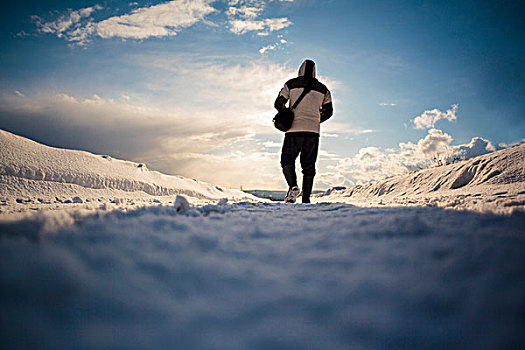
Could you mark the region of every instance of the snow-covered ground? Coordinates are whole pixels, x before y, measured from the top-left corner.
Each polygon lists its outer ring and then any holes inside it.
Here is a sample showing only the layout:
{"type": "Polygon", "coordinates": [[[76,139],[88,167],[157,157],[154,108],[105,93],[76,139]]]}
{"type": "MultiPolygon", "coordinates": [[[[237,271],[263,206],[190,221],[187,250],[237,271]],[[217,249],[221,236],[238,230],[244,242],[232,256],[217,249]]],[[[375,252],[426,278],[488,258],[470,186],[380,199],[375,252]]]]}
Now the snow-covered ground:
{"type": "Polygon", "coordinates": [[[525,144],[519,145],[449,165],[421,170],[408,175],[394,177],[383,181],[356,186],[351,188],[337,191],[332,191],[327,195],[318,195],[316,201],[329,202],[342,202],[362,206],[435,206],[447,208],[475,210],[481,212],[510,213],[516,210],[525,211],[525,144]]]}
{"type": "Polygon", "coordinates": [[[30,210],[67,209],[75,206],[90,209],[107,209],[112,207],[133,208],[151,204],[172,204],[176,195],[183,195],[192,203],[205,203],[214,202],[224,198],[235,201],[241,200],[250,201],[258,198],[237,190],[226,189],[199,181],[177,176],[169,176],[155,171],[151,171],[143,164],[120,160],[104,155],[96,155],[86,152],[49,147],[20,136],[0,130],[0,210],[0,214],[23,212],[30,210]]]}
{"type": "Polygon", "coordinates": [[[149,172],[136,164],[75,151],[57,150],[2,131],[0,135],[1,168],[0,259],[0,348],[116,348],[249,349],[383,349],[387,348],[432,349],[515,349],[525,345],[525,213],[523,209],[523,145],[450,166],[421,171],[418,177],[391,179],[387,188],[379,184],[355,188],[350,197],[346,191],[316,198],[317,204],[290,204],[256,201],[252,196],[191,180],[149,172]],[[428,200],[427,196],[449,200],[456,194],[457,204],[445,206],[428,200]],[[176,194],[190,199],[191,207],[175,204],[176,194]],[[481,206],[460,196],[471,195],[487,205],[481,206]],[[429,193],[430,184],[441,188],[429,193]],[[486,200],[502,197],[502,203],[486,200]]]}

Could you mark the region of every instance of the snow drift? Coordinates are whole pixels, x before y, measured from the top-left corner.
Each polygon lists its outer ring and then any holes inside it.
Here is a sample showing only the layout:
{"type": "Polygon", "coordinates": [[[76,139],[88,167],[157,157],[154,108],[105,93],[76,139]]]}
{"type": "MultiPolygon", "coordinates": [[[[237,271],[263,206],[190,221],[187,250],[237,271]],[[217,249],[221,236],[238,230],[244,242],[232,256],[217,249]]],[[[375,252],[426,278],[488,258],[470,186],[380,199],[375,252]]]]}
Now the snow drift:
{"type": "Polygon", "coordinates": [[[149,169],[143,164],[116,159],[106,155],[97,155],[87,152],[48,147],[23,137],[0,130],[0,180],[2,184],[0,196],[33,202],[40,198],[42,202],[54,200],[54,196],[60,196],[65,192],[82,200],[86,197],[101,197],[121,196],[127,198],[151,196],[167,196],[184,195],[200,201],[228,198],[234,200],[255,198],[238,190],[225,189],[202,182],[185,178],[181,176],[169,176],[149,169]],[[46,193],[49,198],[44,200],[46,193]]]}
{"type": "Polygon", "coordinates": [[[426,169],[406,175],[393,177],[382,181],[355,186],[347,189],[330,191],[318,197],[317,201],[330,201],[345,202],[360,205],[424,205],[471,209],[482,211],[506,212],[525,208],[525,143],[516,146],[448,165],[426,169]]]}

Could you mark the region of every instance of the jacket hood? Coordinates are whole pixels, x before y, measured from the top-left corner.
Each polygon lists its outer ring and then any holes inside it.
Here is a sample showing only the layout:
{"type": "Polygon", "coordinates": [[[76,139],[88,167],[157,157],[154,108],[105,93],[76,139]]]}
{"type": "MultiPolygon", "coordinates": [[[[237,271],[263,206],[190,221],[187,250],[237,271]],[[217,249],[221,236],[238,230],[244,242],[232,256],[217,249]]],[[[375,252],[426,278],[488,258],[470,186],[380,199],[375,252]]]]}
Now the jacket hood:
{"type": "Polygon", "coordinates": [[[315,63],[311,60],[307,59],[302,64],[299,69],[299,71],[298,75],[301,76],[313,77],[313,79],[316,75],[315,63]]]}

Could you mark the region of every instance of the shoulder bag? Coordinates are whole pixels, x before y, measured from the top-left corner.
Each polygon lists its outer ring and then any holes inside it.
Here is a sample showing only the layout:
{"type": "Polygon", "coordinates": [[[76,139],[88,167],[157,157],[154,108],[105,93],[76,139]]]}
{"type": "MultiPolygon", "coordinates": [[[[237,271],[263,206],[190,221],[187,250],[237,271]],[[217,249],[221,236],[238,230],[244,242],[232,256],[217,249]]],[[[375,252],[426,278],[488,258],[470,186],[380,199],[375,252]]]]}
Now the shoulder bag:
{"type": "Polygon", "coordinates": [[[274,126],[279,130],[284,132],[288,131],[291,127],[293,123],[294,117],[294,111],[297,107],[306,94],[308,94],[311,90],[312,81],[310,80],[300,96],[295,102],[291,108],[286,107],[277,113],[273,119],[274,126]]]}

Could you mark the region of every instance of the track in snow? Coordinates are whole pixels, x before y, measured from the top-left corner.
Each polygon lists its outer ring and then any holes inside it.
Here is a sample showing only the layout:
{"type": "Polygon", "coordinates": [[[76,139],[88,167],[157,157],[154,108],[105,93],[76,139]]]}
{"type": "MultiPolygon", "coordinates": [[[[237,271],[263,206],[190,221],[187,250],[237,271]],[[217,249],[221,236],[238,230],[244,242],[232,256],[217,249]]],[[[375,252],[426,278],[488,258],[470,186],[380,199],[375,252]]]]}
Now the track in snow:
{"type": "Polygon", "coordinates": [[[61,211],[0,225],[0,270],[1,348],[68,348],[72,346],[113,348],[298,349],[451,348],[513,348],[525,342],[525,214],[519,212],[506,216],[420,207],[402,208],[360,208],[345,204],[286,205],[277,203],[240,203],[228,205],[194,208],[186,215],[178,215],[173,207],[148,207],[126,212],[116,211],[85,216],[61,211]]]}

